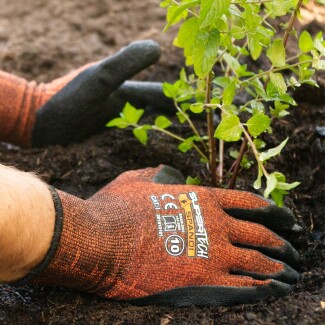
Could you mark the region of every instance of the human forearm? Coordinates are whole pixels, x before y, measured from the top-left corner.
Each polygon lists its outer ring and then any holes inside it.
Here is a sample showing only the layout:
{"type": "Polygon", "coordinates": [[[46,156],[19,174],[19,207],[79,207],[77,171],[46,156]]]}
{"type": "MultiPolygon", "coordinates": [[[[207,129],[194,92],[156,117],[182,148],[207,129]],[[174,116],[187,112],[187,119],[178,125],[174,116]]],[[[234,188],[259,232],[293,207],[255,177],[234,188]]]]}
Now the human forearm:
{"type": "Polygon", "coordinates": [[[0,282],[9,282],[17,280],[23,277],[31,271],[31,269],[41,262],[49,249],[54,229],[55,214],[53,200],[50,192],[48,186],[31,173],[21,172],[14,168],[0,165],[0,282]]]}

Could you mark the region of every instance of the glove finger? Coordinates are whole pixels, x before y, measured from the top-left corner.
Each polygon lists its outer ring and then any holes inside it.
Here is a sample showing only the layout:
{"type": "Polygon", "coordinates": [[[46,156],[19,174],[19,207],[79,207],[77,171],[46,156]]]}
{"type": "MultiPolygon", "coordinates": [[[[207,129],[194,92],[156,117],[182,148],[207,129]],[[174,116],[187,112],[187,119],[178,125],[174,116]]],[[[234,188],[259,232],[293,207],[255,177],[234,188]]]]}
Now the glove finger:
{"type": "Polygon", "coordinates": [[[296,219],[294,215],[291,210],[285,207],[279,207],[275,205],[271,204],[271,205],[259,208],[252,209],[248,210],[249,209],[233,208],[225,209],[225,212],[235,218],[261,224],[272,230],[276,232],[283,231],[301,231],[302,227],[297,224],[296,219]]]}
{"type": "Polygon", "coordinates": [[[277,298],[289,294],[293,289],[291,285],[275,280],[268,280],[262,281],[256,280],[246,277],[233,275],[226,278],[229,285],[221,286],[192,286],[174,289],[141,298],[129,300],[127,302],[138,305],[143,305],[152,304],[172,306],[189,306],[193,305],[202,306],[229,306],[241,304],[249,304],[256,303],[270,297],[275,297],[277,298]]]}
{"type": "Polygon", "coordinates": [[[244,221],[233,219],[229,226],[229,238],[232,244],[241,247],[253,248],[272,258],[283,261],[289,265],[296,267],[299,263],[299,254],[290,243],[275,233],[264,226],[259,224],[244,221]]]}
{"type": "Polygon", "coordinates": [[[126,81],[110,96],[109,101],[113,101],[114,105],[115,106],[120,108],[113,110],[119,112],[124,106],[127,101],[132,105],[138,108],[146,108],[146,113],[157,112],[165,113],[166,114],[175,113],[175,107],[172,99],[165,96],[163,92],[162,84],[158,82],[127,81],[126,81]]]}
{"type": "Polygon", "coordinates": [[[144,69],[155,63],[159,59],[161,52],[159,44],[151,40],[145,40],[133,42],[126,47],[121,49],[117,54],[102,61],[95,67],[97,76],[100,79],[103,90],[106,94],[110,93],[123,83],[125,80],[129,79],[144,69]]]}
{"type": "Polygon", "coordinates": [[[302,228],[297,223],[294,215],[291,210],[285,207],[279,207],[267,200],[253,193],[241,191],[216,189],[216,194],[219,202],[227,214],[228,214],[238,219],[255,222],[261,224],[274,231],[283,231],[287,230],[294,231],[300,231],[302,228]]]}
{"type": "Polygon", "coordinates": [[[104,126],[107,121],[102,121],[103,115],[103,106],[110,94],[114,91],[126,80],[158,60],[160,53],[159,45],[153,41],[147,40],[132,43],[113,56],[109,58],[91,66],[83,71],[75,78],[68,83],[37,111],[35,123],[32,134],[32,146],[36,147],[40,147],[52,144],[58,144],[65,145],[69,143],[78,141],[97,131],[100,121],[104,126]]]}
{"type": "Polygon", "coordinates": [[[280,261],[272,259],[264,255],[258,251],[253,249],[248,249],[233,247],[234,252],[234,256],[238,256],[231,261],[232,265],[230,271],[231,274],[250,276],[252,278],[261,280],[272,279],[280,281],[287,283],[293,283],[297,281],[299,274],[292,268],[288,265],[280,261]]]}

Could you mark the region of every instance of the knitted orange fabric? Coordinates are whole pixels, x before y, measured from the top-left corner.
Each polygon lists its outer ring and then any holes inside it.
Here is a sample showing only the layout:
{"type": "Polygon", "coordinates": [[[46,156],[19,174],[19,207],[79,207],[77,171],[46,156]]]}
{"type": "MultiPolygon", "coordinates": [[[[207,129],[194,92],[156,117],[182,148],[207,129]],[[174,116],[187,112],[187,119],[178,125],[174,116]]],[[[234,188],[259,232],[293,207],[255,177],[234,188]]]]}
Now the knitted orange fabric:
{"type": "Polygon", "coordinates": [[[237,247],[232,244],[237,243],[274,248],[281,248],[285,243],[274,233],[260,225],[234,219],[222,210],[227,207],[251,209],[267,206],[267,202],[250,193],[183,185],[166,185],[153,183],[152,179],[162,166],[156,169],[149,168],[141,171],[132,171],[123,174],[88,200],[83,200],[62,192],[58,191],[63,207],[63,227],[60,241],[53,259],[47,267],[33,282],[39,284],[57,284],[87,291],[109,298],[128,299],[143,297],[178,287],[203,285],[249,287],[269,284],[270,280],[257,280],[249,277],[230,274],[233,271],[240,270],[267,275],[281,272],[284,268],[283,264],[271,259],[256,251],[237,247]]]}
{"type": "Polygon", "coordinates": [[[37,85],[35,81],[29,82],[24,79],[2,71],[0,71],[0,140],[19,145],[23,147],[30,147],[32,131],[35,121],[35,115],[37,110],[43,105],[56,93],[66,85],[70,81],[75,78],[78,74],[93,64],[91,63],[73,71],[65,76],[57,79],[47,84],[42,84],[37,85]]]}

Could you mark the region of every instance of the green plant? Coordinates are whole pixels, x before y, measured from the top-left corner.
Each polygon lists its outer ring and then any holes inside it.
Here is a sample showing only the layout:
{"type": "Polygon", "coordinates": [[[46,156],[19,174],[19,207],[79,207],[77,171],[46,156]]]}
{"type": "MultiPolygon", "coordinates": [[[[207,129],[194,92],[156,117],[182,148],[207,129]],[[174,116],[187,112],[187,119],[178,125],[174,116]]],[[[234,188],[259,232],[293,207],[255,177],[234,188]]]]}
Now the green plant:
{"type": "Polygon", "coordinates": [[[180,123],[188,123],[193,133],[190,137],[184,138],[168,130],[172,123],[166,116],[158,116],[152,124],[138,124],[144,110],[135,108],[127,103],[120,117],[112,120],[107,125],[121,128],[132,127],[134,135],[141,143],[146,144],[149,130],[160,131],[180,141],[178,148],[183,152],[193,149],[197,151],[203,162],[207,162],[210,168],[212,185],[224,180],[224,142],[243,141],[240,151],[231,153],[237,159],[232,172],[233,176],[230,182],[230,187],[234,186],[240,164],[252,164],[245,154],[247,148],[254,154],[258,172],[254,187],[260,189],[264,179],[266,184],[264,197],[272,196],[278,205],[283,205],[283,197],[291,189],[297,186],[299,182],[287,183],[285,175],[277,171],[269,172],[266,164],[269,159],[280,154],[289,139],[284,140],[277,147],[264,150],[265,144],[263,134],[272,132],[272,120],[289,115],[288,107],[297,105],[288,91],[305,83],[317,86],[312,77],[316,69],[325,69],[325,44],[321,32],[313,38],[306,30],[297,36],[293,26],[303,0],[181,0],[163,0],[160,5],[167,9],[167,23],[165,31],[174,24],[179,26],[178,33],[173,45],[184,49],[185,62],[191,73],[187,73],[182,68],[179,80],[172,84],[164,82],[163,87],[166,96],[172,98],[175,104],[176,114],[180,123]],[[207,134],[200,134],[190,116],[189,112],[196,114],[207,113],[207,134]],[[248,57],[257,61],[261,56],[268,57],[269,66],[257,71],[250,70],[246,62],[248,57]],[[297,54],[287,58],[286,45],[290,34],[297,39],[299,49],[297,54]],[[272,24],[278,17],[292,13],[287,23],[281,25],[283,37],[272,24]],[[221,120],[218,126],[214,125],[213,114],[220,114],[221,120]],[[243,103],[238,102],[245,92],[249,98],[243,103]],[[219,139],[219,153],[217,158],[216,138],[219,139]]]}

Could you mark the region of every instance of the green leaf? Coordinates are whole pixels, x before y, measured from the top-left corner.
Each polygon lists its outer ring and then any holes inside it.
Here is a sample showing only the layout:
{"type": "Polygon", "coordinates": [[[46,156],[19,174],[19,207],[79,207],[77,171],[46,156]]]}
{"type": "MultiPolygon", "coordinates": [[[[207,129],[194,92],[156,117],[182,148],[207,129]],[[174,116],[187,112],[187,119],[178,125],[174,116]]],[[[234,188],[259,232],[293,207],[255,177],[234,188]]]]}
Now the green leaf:
{"type": "Polygon", "coordinates": [[[200,4],[200,0],[195,0],[193,1],[187,2],[178,6],[173,8],[172,12],[168,12],[167,18],[168,22],[168,23],[164,29],[164,31],[167,31],[168,28],[175,23],[176,23],[183,18],[186,18],[187,14],[187,12],[186,10],[190,8],[200,4]]]}
{"type": "Polygon", "coordinates": [[[199,17],[199,23],[201,28],[203,28],[211,26],[217,19],[221,18],[223,14],[227,13],[231,0],[201,0],[201,7],[199,17]]]}
{"type": "Polygon", "coordinates": [[[253,185],[254,189],[260,189],[261,187],[262,181],[263,171],[259,163],[258,165],[258,174],[257,178],[254,183],[253,185]]]}
{"type": "Polygon", "coordinates": [[[130,124],[123,119],[124,118],[118,117],[120,118],[116,118],[110,121],[106,124],[106,127],[117,127],[122,129],[128,127],[130,124]]]}
{"type": "Polygon", "coordinates": [[[271,158],[272,157],[279,155],[282,150],[286,144],[289,138],[286,138],[281,144],[274,148],[270,149],[265,152],[262,152],[259,157],[259,160],[263,162],[271,158]]]}
{"type": "Polygon", "coordinates": [[[229,116],[223,117],[214,134],[215,137],[228,142],[237,141],[241,138],[242,132],[242,127],[239,118],[235,115],[231,115],[229,116]]]}
{"type": "Polygon", "coordinates": [[[271,196],[273,200],[276,204],[277,206],[282,207],[283,205],[283,200],[284,194],[288,194],[286,192],[276,189],[275,189],[271,192],[271,196]]]}
{"type": "Polygon", "coordinates": [[[173,84],[167,83],[169,82],[165,82],[162,84],[164,95],[169,98],[175,98],[176,96],[176,90],[173,84]]]}
{"type": "Polygon", "coordinates": [[[257,78],[252,80],[251,79],[250,83],[254,88],[256,92],[256,94],[262,97],[263,98],[264,98],[266,94],[265,91],[264,86],[260,80],[260,79],[257,78]]]}
{"type": "Polygon", "coordinates": [[[186,180],[186,184],[189,185],[199,185],[201,183],[201,179],[198,177],[194,177],[194,178],[190,176],[188,176],[186,180]]]}
{"type": "Polygon", "coordinates": [[[216,29],[209,30],[211,31],[205,30],[201,30],[197,32],[195,36],[193,52],[194,68],[195,72],[198,77],[202,78],[206,76],[212,69],[215,63],[218,52],[218,50],[220,39],[220,32],[216,29]]]}
{"type": "Polygon", "coordinates": [[[154,124],[159,128],[161,129],[165,129],[169,127],[172,123],[169,119],[164,116],[158,116],[155,120],[154,124]]]}
{"type": "Polygon", "coordinates": [[[266,176],[266,184],[267,184],[266,188],[264,192],[264,197],[268,198],[271,192],[276,188],[277,182],[276,176],[273,174],[269,174],[271,175],[266,176]]]}
{"type": "Polygon", "coordinates": [[[193,147],[192,142],[185,141],[178,145],[178,149],[182,152],[185,153],[193,147]]]}
{"type": "Polygon", "coordinates": [[[246,35],[246,34],[242,26],[232,26],[231,31],[233,37],[238,40],[243,39],[246,35]]]}
{"type": "Polygon", "coordinates": [[[257,114],[255,115],[247,121],[247,125],[246,123],[249,132],[253,137],[257,137],[258,136],[262,133],[267,130],[271,123],[271,119],[266,115],[262,113],[261,114],[257,114]]]}
{"type": "Polygon", "coordinates": [[[285,182],[278,182],[276,187],[279,189],[284,190],[290,190],[300,185],[300,182],[287,183],[285,182]]]}
{"type": "Polygon", "coordinates": [[[314,43],[312,38],[310,34],[305,30],[306,31],[303,31],[299,38],[299,47],[302,52],[307,52],[311,51],[314,47],[314,43]]]}
{"type": "MultiPolygon", "coordinates": [[[[246,154],[244,154],[240,163],[240,166],[246,169],[249,169],[254,163],[253,161],[248,158],[246,154]]],[[[239,151],[237,150],[231,150],[229,154],[232,158],[237,159],[239,155],[239,151]]]]}
{"type": "Polygon", "coordinates": [[[147,143],[148,138],[147,131],[146,127],[141,126],[141,127],[134,128],[133,131],[134,136],[143,144],[146,145],[147,143]]]}
{"type": "Polygon", "coordinates": [[[177,116],[180,123],[182,124],[187,121],[188,114],[180,112],[177,112],[176,115],[177,116]]]}
{"type": "Polygon", "coordinates": [[[272,18],[275,18],[279,16],[283,16],[288,13],[289,10],[294,6],[296,6],[297,1],[289,0],[272,0],[274,1],[264,3],[265,7],[269,10],[267,11],[270,12],[272,18]]]}
{"type": "Polygon", "coordinates": [[[283,40],[281,39],[276,39],[267,50],[267,52],[266,54],[272,63],[273,66],[276,67],[283,67],[285,64],[286,59],[285,48],[283,44],[283,40]]]}
{"type": "Polygon", "coordinates": [[[177,36],[174,41],[174,45],[184,49],[184,55],[186,59],[186,65],[192,65],[193,63],[193,51],[195,38],[199,27],[198,24],[198,20],[196,17],[192,17],[184,22],[180,28],[177,36]]]}
{"type": "Polygon", "coordinates": [[[259,34],[258,37],[251,35],[248,38],[248,46],[251,56],[254,59],[252,60],[257,60],[260,56],[263,49],[262,45],[261,44],[259,34]]]}
{"type": "Polygon", "coordinates": [[[314,68],[318,70],[325,70],[325,60],[316,60],[318,61],[313,61],[312,66],[314,68]]]}
{"type": "Polygon", "coordinates": [[[199,114],[203,112],[204,108],[204,104],[202,103],[193,103],[195,104],[191,104],[190,109],[193,113],[199,114]]]}
{"type": "Polygon", "coordinates": [[[325,48],[324,44],[322,40],[318,38],[316,38],[314,44],[315,48],[319,51],[322,56],[325,56],[325,48]]]}
{"type": "Polygon", "coordinates": [[[144,111],[143,109],[137,109],[129,103],[126,103],[125,107],[124,107],[121,115],[124,120],[130,124],[137,124],[137,123],[141,117],[143,115],[144,111]]]}
{"type": "Polygon", "coordinates": [[[255,138],[253,141],[253,142],[255,146],[258,150],[265,148],[266,144],[264,141],[258,138],[255,138]]]}
{"type": "Polygon", "coordinates": [[[276,89],[279,93],[281,95],[285,94],[287,90],[287,87],[284,79],[281,73],[270,73],[270,79],[272,83],[276,89]]]}
{"type": "Polygon", "coordinates": [[[236,84],[234,80],[228,84],[223,93],[223,103],[224,105],[228,105],[232,104],[232,102],[234,98],[236,90],[236,84]]]}
{"type": "Polygon", "coordinates": [[[226,87],[230,82],[230,78],[223,76],[219,76],[221,77],[217,77],[213,80],[213,84],[214,84],[221,87],[222,88],[226,88],[226,87]]]}

